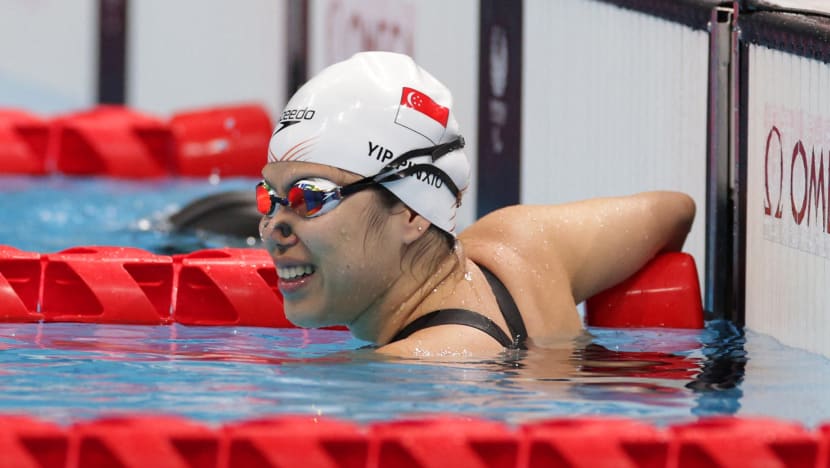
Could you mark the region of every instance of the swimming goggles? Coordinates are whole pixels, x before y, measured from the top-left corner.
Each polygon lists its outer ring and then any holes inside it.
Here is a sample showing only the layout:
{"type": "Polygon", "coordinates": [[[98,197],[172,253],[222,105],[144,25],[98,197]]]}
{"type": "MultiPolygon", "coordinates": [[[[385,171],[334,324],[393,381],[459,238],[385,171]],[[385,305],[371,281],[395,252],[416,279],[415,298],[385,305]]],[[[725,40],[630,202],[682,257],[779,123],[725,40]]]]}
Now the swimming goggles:
{"type": "Polygon", "coordinates": [[[335,207],[347,196],[375,185],[375,181],[363,179],[351,184],[340,186],[329,180],[321,178],[312,178],[296,181],[289,189],[286,197],[279,197],[274,189],[269,186],[266,181],[259,182],[256,187],[256,197],[258,211],[268,217],[273,217],[280,205],[290,209],[301,217],[310,218],[316,217],[326,213],[335,207]]]}
{"type": "Polygon", "coordinates": [[[378,174],[364,178],[350,184],[339,186],[329,180],[321,178],[302,179],[292,184],[284,198],[277,195],[276,191],[263,180],[256,185],[257,209],[265,216],[272,217],[280,206],[285,206],[304,218],[313,218],[326,213],[338,205],[343,198],[362,190],[407,177],[419,173],[431,174],[440,179],[456,198],[456,204],[460,205],[461,193],[449,175],[434,165],[430,164],[406,164],[411,159],[430,155],[432,162],[453,151],[464,147],[465,143],[462,136],[450,142],[430,147],[412,150],[403,154],[385,166],[378,174]]]}

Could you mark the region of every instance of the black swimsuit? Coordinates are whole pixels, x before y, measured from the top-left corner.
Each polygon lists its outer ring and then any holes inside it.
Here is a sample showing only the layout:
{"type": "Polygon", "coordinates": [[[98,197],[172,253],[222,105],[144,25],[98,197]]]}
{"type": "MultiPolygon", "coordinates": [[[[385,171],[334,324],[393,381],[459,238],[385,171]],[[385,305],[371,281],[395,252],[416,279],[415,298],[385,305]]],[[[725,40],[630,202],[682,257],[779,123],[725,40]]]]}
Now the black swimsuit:
{"type": "Polygon", "coordinates": [[[479,313],[465,309],[443,309],[431,312],[417,319],[405,327],[395,335],[391,342],[399,341],[422,329],[446,324],[462,325],[475,328],[486,333],[495,339],[507,349],[526,349],[527,330],[517,306],[503,283],[484,267],[479,264],[479,267],[484,274],[494,294],[511,336],[506,335],[500,327],[487,317],[479,313]]]}

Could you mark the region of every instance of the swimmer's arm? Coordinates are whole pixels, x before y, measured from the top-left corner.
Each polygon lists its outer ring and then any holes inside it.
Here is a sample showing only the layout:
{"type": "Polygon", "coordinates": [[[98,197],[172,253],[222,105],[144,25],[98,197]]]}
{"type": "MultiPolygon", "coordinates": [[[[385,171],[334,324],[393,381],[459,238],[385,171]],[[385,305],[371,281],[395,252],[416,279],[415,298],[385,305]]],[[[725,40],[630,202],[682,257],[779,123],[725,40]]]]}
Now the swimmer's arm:
{"type": "Polygon", "coordinates": [[[461,237],[487,238],[514,247],[525,263],[539,271],[549,270],[549,264],[555,264],[561,268],[570,285],[575,301],[579,302],[629,277],[660,251],[680,251],[691,226],[695,212],[694,201],[685,194],[674,192],[648,192],[624,197],[595,199],[554,206],[519,206],[502,209],[483,218],[463,233],[461,237]]]}
{"type": "Polygon", "coordinates": [[[694,202],[687,195],[675,192],[648,192],[625,197],[596,199],[560,206],[551,221],[559,223],[568,222],[555,232],[555,236],[560,258],[569,277],[575,300],[579,302],[628,278],[659,252],[680,251],[691,226],[695,212],[694,202]]]}

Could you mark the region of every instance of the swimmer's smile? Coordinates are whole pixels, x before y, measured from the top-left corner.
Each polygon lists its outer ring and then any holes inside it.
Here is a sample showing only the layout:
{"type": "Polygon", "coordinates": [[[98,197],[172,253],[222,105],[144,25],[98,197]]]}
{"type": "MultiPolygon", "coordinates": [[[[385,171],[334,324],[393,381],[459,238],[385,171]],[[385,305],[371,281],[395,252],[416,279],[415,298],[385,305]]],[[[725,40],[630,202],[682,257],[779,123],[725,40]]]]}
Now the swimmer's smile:
{"type": "Polygon", "coordinates": [[[281,292],[285,294],[290,294],[298,291],[305,286],[316,271],[316,268],[310,264],[299,264],[295,265],[277,266],[278,282],[278,286],[281,292]]]}

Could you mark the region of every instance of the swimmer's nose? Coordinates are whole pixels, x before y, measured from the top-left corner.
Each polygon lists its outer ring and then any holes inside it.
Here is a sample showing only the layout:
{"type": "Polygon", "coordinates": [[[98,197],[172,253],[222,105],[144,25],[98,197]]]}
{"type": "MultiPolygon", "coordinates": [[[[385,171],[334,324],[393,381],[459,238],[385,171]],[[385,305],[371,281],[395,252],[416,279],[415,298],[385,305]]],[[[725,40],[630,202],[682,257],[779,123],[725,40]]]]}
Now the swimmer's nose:
{"type": "Polygon", "coordinates": [[[289,248],[298,242],[298,238],[289,224],[283,220],[278,220],[276,216],[271,218],[263,217],[260,226],[260,237],[269,250],[276,249],[282,254],[289,248]]]}

